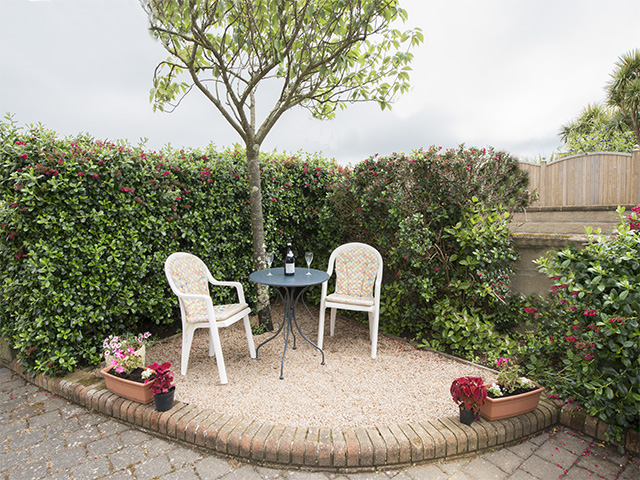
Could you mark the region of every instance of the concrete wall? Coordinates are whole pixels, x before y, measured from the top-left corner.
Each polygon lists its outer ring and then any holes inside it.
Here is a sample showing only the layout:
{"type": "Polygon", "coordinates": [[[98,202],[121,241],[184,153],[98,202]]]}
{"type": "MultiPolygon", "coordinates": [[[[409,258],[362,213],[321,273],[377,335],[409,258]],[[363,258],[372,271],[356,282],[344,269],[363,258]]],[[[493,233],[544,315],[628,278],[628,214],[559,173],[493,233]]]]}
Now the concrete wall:
{"type": "Polygon", "coordinates": [[[544,296],[548,294],[553,283],[547,276],[539,273],[534,260],[546,256],[551,251],[558,251],[568,245],[574,245],[579,248],[586,244],[586,235],[529,234],[525,233],[515,233],[514,236],[516,249],[521,256],[515,267],[515,273],[512,277],[511,287],[513,291],[527,296],[532,295],[539,295],[544,296]]]}

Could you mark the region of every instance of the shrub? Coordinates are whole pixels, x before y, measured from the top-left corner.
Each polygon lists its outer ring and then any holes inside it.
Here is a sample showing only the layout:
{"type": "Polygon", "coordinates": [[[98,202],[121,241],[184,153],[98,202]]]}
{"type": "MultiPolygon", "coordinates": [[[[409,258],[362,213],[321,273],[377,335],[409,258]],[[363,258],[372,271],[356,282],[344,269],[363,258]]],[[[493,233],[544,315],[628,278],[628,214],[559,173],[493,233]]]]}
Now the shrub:
{"type": "MultiPolygon", "coordinates": [[[[462,147],[444,152],[436,148],[416,151],[410,155],[394,154],[388,157],[372,157],[358,165],[332,196],[335,215],[344,229],[344,241],[363,241],[377,247],[385,260],[385,283],[381,306],[381,327],[387,332],[419,338],[433,337],[431,346],[443,342],[453,347],[460,344],[463,329],[453,329],[451,316],[472,328],[471,323],[488,322],[488,336],[492,336],[494,327],[506,328],[512,324],[511,316],[506,314],[511,300],[508,277],[517,258],[507,225],[509,210],[528,205],[531,199],[526,189],[527,175],[518,169],[516,160],[503,153],[462,147]],[[446,312],[439,306],[446,297],[453,312],[446,312]]],[[[470,350],[476,350],[476,338],[471,338],[470,350]]]]}
{"type": "MultiPolygon", "coordinates": [[[[541,308],[530,308],[529,312],[536,317],[535,342],[530,342],[527,354],[529,370],[542,379],[564,399],[573,398],[586,409],[587,413],[608,422],[612,427],[608,433],[609,438],[620,439],[623,429],[638,422],[637,413],[640,409],[640,358],[637,351],[640,338],[638,319],[640,309],[640,234],[625,221],[623,208],[618,208],[620,219],[615,235],[608,237],[600,234],[590,235],[587,245],[581,250],[569,246],[549,257],[538,260],[539,270],[555,280],[550,300],[541,308]]],[[[632,213],[631,223],[637,222],[637,215],[632,213]]]]}

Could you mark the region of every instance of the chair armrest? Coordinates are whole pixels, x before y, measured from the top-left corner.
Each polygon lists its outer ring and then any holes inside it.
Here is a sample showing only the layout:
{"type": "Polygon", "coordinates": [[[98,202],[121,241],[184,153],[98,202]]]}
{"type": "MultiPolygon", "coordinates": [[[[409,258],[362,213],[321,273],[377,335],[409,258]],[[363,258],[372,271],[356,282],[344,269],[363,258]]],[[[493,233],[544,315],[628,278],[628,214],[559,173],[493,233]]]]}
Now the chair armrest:
{"type": "Polygon", "coordinates": [[[184,299],[206,300],[211,300],[211,298],[209,295],[199,294],[192,294],[178,293],[177,296],[184,299]]]}
{"type": "Polygon", "coordinates": [[[243,285],[239,282],[231,281],[220,281],[213,279],[212,282],[210,278],[210,283],[216,286],[224,286],[237,288],[236,289],[239,301],[239,303],[246,303],[245,300],[243,285]]]}

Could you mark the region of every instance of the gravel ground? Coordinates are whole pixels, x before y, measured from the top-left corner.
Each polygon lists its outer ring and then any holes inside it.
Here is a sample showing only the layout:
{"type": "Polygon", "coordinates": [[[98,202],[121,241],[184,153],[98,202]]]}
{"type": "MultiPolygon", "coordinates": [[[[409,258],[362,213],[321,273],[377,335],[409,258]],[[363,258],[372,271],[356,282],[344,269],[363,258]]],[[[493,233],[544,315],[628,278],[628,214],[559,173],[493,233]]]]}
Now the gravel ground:
{"type": "MultiPolygon", "coordinates": [[[[321,365],[321,353],[298,337],[297,349],[292,349],[292,337],[286,353],[283,380],[279,380],[284,341],[283,334],[259,349],[259,360],[250,358],[242,321],[220,331],[229,384],[220,385],[215,357],[208,357],[208,330],[199,328],[196,332],[191,350],[187,375],[180,375],[181,334],[157,343],[147,349],[147,363],[169,361],[175,374],[176,400],[254,420],[269,421],[285,425],[337,427],[359,427],[409,422],[457,415],[457,408],[450,397],[449,388],[455,378],[468,375],[481,376],[487,381],[494,378],[490,371],[445,357],[436,353],[418,349],[404,341],[380,335],[377,358],[371,360],[368,327],[355,321],[337,316],[335,337],[329,337],[328,314],[324,341],[325,365],[321,365]]],[[[305,313],[305,318],[298,318],[312,342],[317,342],[317,322],[305,313]]],[[[271,333],[254,336],[256,346],[270,337],[271,333]]],[[[282,310],[276,307],[273,312],[274,323],[282,319],[282,310]]],[[[317,309],[311,308],[314,319],[318,318],[317,309]]]]}

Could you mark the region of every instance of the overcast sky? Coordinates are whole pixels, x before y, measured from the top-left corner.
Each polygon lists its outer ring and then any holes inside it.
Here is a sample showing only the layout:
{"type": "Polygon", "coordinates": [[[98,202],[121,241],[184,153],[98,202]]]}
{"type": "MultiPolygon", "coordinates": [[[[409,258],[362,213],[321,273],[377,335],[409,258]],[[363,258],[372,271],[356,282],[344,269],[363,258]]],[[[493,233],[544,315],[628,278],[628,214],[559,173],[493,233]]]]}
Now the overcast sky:
{"type": "MultiPolygon", "coordinates": [[[[604,88],[619,56],[640,46],[640,0],[400,0],[410,17],[405,27],[420,26],[426,39],[414,52],[412,87],[389,111],[372,104],[351,105],[332,121],[313,120],[307,110],[299,108],[288,111],[267,137],[262,150],[318,152],[343,164],[353,164],[376,153],[386,154],[435,145],[448,148],[463,144],[480,147],[492,146],[523,158],[549,157],[560,144],[557,134],[562,124],[574,119],[587,104],[604,100],[604,88]]],[[[173,114],[154,112],[148,98],[155,66],[167,56],[164,49],[149,36],[146,17],[137,0],[0,0],[0,115],[10,112],[21,126],[39,122],[63,136],[86,132],[98,139],[127,139],[135,146],[144,136],[148,150],[156,150],[168,143],[176,147],[230,146],[241,139],[201,93],[194,90],[173,114]]]]}

